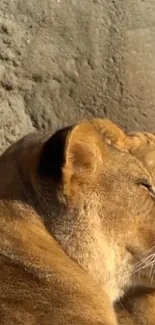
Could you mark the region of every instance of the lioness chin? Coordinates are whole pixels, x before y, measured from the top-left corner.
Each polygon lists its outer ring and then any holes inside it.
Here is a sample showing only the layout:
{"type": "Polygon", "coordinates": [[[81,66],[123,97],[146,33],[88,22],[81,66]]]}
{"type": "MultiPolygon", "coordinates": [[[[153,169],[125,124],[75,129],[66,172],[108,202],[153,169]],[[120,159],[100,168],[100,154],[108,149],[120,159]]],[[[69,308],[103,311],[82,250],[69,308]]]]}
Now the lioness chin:
{"type": "Polygon", "coordinates": [[[155,287],[155,278],[150,279],[151,266],[139,270],[142,260],[152,248],[152,244],[155,239],[155,208],[153,180],[152,175],[139,159],[135,157],[126,149],[126,136],[118,127],[108,121],[100,119],[92,119],[64,129],[57,132],[53,135],[31,135],[26,137],[10,147],[0,158],[0,209],[1,213],[0,234],[0,287],[1,291],[0,304],[0,320],[2,325],[11,324],[52,324],[75,325],[90,324],[117,325],[116,319],[112,304],[134,286],[143,285],[150,287],[155,287]],[[116,135],[118,138],[115,144],[116,135]]]}

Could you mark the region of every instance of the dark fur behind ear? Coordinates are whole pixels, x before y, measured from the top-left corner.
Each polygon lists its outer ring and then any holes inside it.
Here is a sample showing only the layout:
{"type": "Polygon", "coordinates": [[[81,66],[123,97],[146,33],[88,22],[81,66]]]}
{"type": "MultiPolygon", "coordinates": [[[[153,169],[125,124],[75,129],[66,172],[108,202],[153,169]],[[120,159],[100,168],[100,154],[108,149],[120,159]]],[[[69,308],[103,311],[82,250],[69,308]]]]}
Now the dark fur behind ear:
{"type": "Polygon", "coordinates": [[[71,126],[67,127],[57,131],[52,137],[48,139],[44,146],[42,151],[38,168],[38,173],[39,171],[40,176],[53,178],[56,181],[60,181],[62,176],[62,168],[65,162],[65,148],[66,138],[68,134],[73,128],[74,127],[71,126]]]}

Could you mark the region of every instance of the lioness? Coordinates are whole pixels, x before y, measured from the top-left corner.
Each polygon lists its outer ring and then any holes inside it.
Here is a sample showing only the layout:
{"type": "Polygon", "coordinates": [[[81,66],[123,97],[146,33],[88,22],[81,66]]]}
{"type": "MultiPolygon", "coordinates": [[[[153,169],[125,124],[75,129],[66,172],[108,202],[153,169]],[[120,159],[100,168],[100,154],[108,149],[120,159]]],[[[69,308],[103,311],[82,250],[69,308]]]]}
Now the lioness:
{"type": "Polygon", "coordinates": [[[123,132],[114,125],[110,126],[114,132],[110,132],[110,140],[107,132],[110,122],[100,119],[93,119],[89,121],[84,121],[73,127],[66,128],[57,132],[53,135],[34,135],[28,136],[9,148],[0,158],[0,209],[1,213],[0,234],[0,287],[1,291],[0,304],[0,324],[32,324],[95,325],[99,324],[110,325],[117,324],[112,304],[118,299],[131,287],[139,285],[155,286],[154,276],[150,282],[151,265],[139,271],[142,259],[152,250],[155,234],[155,196],[152,176],[140,160],[125,149],[123,132]],[[114,148],[112,143],[115,138],[115,133],[120,132],[120,136],[114,148]]]}

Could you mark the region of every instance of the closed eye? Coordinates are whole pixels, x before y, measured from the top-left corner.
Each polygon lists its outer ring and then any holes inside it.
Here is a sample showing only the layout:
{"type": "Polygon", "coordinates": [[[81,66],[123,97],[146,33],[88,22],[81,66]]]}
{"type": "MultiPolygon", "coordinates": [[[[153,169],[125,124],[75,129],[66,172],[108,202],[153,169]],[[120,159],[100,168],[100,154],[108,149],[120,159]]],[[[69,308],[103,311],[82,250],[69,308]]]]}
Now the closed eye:
{"type": "Polygon", "coordinates": [[[147,180],[143,179],[140,180],[139,181],[138,179],[137,184],[145,188],[151,195],[155,197],[155,189],[147,180]]]}

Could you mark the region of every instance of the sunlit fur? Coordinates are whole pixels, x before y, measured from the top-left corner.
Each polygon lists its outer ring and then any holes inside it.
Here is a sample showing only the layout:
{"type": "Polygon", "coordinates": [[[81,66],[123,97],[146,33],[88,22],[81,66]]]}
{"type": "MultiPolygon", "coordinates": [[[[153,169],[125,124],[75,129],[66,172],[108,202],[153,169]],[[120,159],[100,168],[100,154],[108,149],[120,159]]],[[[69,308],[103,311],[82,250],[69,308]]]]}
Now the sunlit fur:
{"type": "Polygon", "coordinates": [[[153,193],[144,186],[145,181],[153,187],[153,178],[147,167],[131,151],[129,137],[118,127],[109,121],[102,119],[93,119],[89,121],[83,121],[73,127],[60,131],[55,135],[46,134],[40,135],[29,135],[9,148],[0,158],[0,209],[1,213],[0,234],[0,284],[1,294],[0,301],[1,325],[20,323],[20,318],[25,325],[36,324],[42,324],[43,320],[46,324],[81,325],[117,325],[112,304],[130,290],[142,284],[151,288],[155,288],[154,268],[152,267],[154,260],[155,230],[155,203],[153,193]]]}
{"type": "MultiPolygon", "coordinates": [[[[155,243],[153,240],[151,248],[146,251],[141,259],[137,263],[134,269],[134,273],[140,275],[142,271],[147,271],[148,276],[150,280],[152,287],[146,286],[136,287],[128,292],[127,294],[116,308],[119,322],[119,324],[136,325],[155,325],[155,292],[153,283],[155,275],[155,243]]],[[[124,144],[128,152],[129,152],[138,159],[139,159],[150,174],[152,178],[152,186],[155,186],[155,133],[139,132],[132,132],[125,136],[124,144]]]]}

